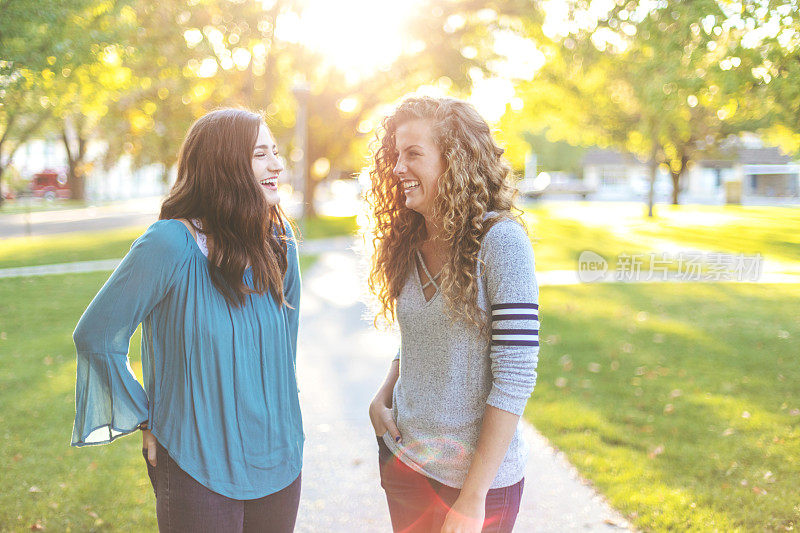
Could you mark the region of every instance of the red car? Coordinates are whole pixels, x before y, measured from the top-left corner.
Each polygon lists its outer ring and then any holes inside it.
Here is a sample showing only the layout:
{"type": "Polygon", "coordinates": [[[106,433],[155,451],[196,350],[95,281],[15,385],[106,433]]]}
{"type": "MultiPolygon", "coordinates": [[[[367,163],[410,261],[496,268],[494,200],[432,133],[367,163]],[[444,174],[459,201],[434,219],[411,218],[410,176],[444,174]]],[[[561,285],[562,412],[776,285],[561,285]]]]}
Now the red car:
{"type": "Polygon", "coordinates": [[[57,198],[62,199],[69,199],[71,196],[71,191],[67,183],[67,179],[65,175],[54,170],[47,169],[35,174],[31,182],[31,191],[34,197],[41,198],[51,201],[57,198]]]}

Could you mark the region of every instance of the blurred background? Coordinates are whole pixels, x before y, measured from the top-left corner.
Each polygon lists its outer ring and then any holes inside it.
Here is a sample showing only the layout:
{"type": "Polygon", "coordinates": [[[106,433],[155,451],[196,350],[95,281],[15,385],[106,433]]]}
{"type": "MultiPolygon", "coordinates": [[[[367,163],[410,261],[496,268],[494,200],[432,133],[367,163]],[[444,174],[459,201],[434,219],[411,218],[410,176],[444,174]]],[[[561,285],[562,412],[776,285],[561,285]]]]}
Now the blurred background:
{"type": "MultiPolygon", "coordinates": [[[[135,436],[101,447],[77,450],[68,446],[74,409],[75,354],[71,334],[83,310],[138,235],[157,217],[161,200],[174,179],[178,148],[192,121],[220,105],[262,110],[287,163],[281,186],[282,205],[300,222],[303,295],[298,367],[307,441],[298,531],[389,531],[365,409],[397,348],[397,334],[373,329],[362,279],[370,246],[356,235],[367,226],[364,206],[370,150],[383,117],[408,93],[461,97],[473,103],[489,122],[514,169],[525,221],[535,250],[542,317],[539,380],[524,417],[542,437],[533,451],[517,531],[790,531],[800,527],[800,127],[800,4],[798,0],[403,0],[0,0],[0,406],[0,531],[155,531],[154,501],[135,436]],[[580,475],[561,467],[554,454],[568,460],[580,475]],[[619,514],[597,510],[603,500],[619,514]]],[[[130,367],[141,377],[138,331],[131,342],[130,367]]]]}
{"type": "Polygon", "coordinates": [[[651,1],[410,1],[232,0],[207,1],[9,0],[3,2],[0,34],[0,191],[8,203],[25,196],[52,201],[100,202],[163,194],[173,178],[177,150],[190,123],[218,106],[245,106],[264,112],[290,168],[283,190],[306,216],[334,207],[323,205],[333,197],[357,198],[365,180],[358,181],[381,118],[409,91],[470,99],[497,130],[527,197],[552,196],[621,200],[648,199],[652,180],[654,202],[775,204],[796,203],[800,194],[798,60],[797,2],[700,0],[689,2],[651,1]]]}

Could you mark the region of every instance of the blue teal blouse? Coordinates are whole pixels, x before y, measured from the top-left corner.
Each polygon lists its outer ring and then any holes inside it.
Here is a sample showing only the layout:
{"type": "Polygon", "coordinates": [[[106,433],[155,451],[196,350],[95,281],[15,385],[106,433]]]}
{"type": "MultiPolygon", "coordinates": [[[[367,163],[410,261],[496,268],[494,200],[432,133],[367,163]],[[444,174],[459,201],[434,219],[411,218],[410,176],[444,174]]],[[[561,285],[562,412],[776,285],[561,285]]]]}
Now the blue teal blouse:
{"type": "MultiPolygon", "coordinates": [[[[291,307],[281,306],[270,293],[248,296],[244,306],[232,307],[210,281],[207,261],[187,228],[178,220],[158,220],[140,237],[85,311],[73,333],[77,354],[76,409],[72,446],[103,444],[136,430],[140,423],[148,420],[151,431],[181,468],[210,490],[234,499],[256,499],[283,489],[298,477],[301,469],[304,439],[296,378],[296,351],[300,289],[300,278],[296,241],[288,242],[288,266],[284,281],[285,298],[291,307]],[[144,389],[135,378],[127,357],[130,338],[140,322],[143,328],[141,349],[144,389]]],[[[244,282],[252,288],[252,271],[246,269],[244,282]]]]}

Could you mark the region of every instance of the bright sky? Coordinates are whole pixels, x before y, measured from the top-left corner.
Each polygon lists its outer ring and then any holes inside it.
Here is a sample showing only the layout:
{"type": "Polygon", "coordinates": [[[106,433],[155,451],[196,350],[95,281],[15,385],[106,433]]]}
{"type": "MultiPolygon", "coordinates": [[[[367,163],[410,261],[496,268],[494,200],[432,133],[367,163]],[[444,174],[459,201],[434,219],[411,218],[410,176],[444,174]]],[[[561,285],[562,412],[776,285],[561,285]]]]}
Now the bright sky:
{"type": "Polygon", "coordinates": [[[287,13],[280,15],[276,25],[276,37],[284,41],[301,43],[324,54],[331,62],[355,79],[389,64],[398,57],[403,49],[411,44],[401,31],[414,9],[419,9],[420,0],[406,0],[402,2],[391,0],[308,0],[301,17],[294,13],[287,13]]]}
{"type": "MultiPolygon", "coordinates": [[[[307,0],[306,7],[301,16],[291,13],[281,15],[276,25],[276,37],[287,42],[301,42],[325,55],[330,62],[344,71],[353,82],[377,69],[387,67],[404,51],[412,51],[420,44],[413,41],[402,31],[416,9],[425,9],[422,0],[339,0],[332,2],[325,0],[307,0]]],[[[512,80],[530,78],[543,63],[544,58],[531,41],[507,32],[496,35],[496,50],[507,59],[494,65],[497,76],[486,79],[478,72],[471,73],[475,87],[471,101],[490,122],[499,120],[509,103],[518,108],[522,103],[515,98],[512,80]]],[[[440,80],[420,88],[420,92],[428,94],[446,94],[449,87],[447,80],[440,80]]],[[[467,58],[476,52],[468,48],[462,51],[467,58]]],[[[267,8],[272,0],[263,0],[267,8]]],[[[454,20],[452,25],[457,26],[462,22],[454,20]]]]}
{"type": "MultiPolygon", "coordinates": [[[[429,9],[422,0],[306,0],[303,14],[286,13],[280,16],[276,26],[276,35],[280,40],[302,43],[323,54],[333,64],[347,73],[350,82],[354,82],[377,69],[387,67],[404,51],[413,51],[418,44],[404,34],[404,29],[415,10],[429,9]]],[[[498,121],[509,103],[513,109],[521,109],[522,101],[514,95],[513,81],[531,78],[544,62],[544,57],[536,48],[534,43],[511,32],[501,32],[495,35],[495,51],[506,59],[491,66],[496,75],[486,79],[478,72],[471,73],[475,87],[470,100],[490,122],[498,121]]],[[[559,37],[580,29],[594,29],[598,19],[615,5],[615,0],[594,0],[586,11],[576,11],[570,21],[565,1],[557,0],[542,0],[542,6],[546,14],[543,30],[549,37],[559,37]]],[[[597,31],[593,39],[600,50],[611,47],[621,51],[627,46],[625,34],[632,35],[635,30],[633,24],[623,24],[622,33],[597,31]]],[[[431,94],[446,94],[450,85],[439,80],[420,88],[420,92],[431,94]]],[[[642,0],[637,10],[629,16],[633,20],[639,19],[655,6],[655,0],[642,0]]],[[[727,21],[704,20],[703,24],[735,25],[742,20],[728,13],[727,21]]],[[[243,51],[238,58],[234,55],[229,61],[247,63],[251,57],[243,51]]],[[[763,36],[756,31],[748,36],[756,44],[763,36]]],[[[463,20],[448,20],[447,24],[456,28],[463,24],[463,20]]],[[[474,57],[475,50],[468,47],[461,51],[467,57],[474,57]]],[[[274,0],[261,0],[265,7],[270,7],[274,0]]],[[[208,66],[209,73],[216,68],[212,59],[208,66]]],[[[760,31],[765,34],[776,29],[768,27],[760,31]]],[[[481,10],[489,12],[490,19],[495,14],[489,10],[481,10]]]]}

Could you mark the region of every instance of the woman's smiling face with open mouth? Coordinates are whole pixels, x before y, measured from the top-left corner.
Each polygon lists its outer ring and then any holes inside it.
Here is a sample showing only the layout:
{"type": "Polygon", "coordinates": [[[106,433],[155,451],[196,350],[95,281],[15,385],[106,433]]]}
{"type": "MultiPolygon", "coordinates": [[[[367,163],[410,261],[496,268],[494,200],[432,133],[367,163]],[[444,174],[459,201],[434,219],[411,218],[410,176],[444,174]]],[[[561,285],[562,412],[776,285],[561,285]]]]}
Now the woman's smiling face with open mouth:
{"type": "Polygon", "coordinates": [[[419,213],[427,219],[431,214],[435,199],[438,192],[438,181],[444,170],[444,164],[441,153],[434,140],[431,122],[424,119],[406,121],[397,126],[395,133],[395,147],[397,154],[397,162],[393,170],[394,174],[400,181],[406,197],[406,207],[419,213]]]}
{"type": "Polygon", "coordinates": [[[253,171],[257,182],[261,188],[269,207],[272,207],[278,204],[280,200],[278,192],[278,179],[279,175],[284,169],[283,163],[278,156],[278,150],[274,140],[268,128],[264,124],[260,124],[256,145],[253,150],[252,165],[253,171]]]}

